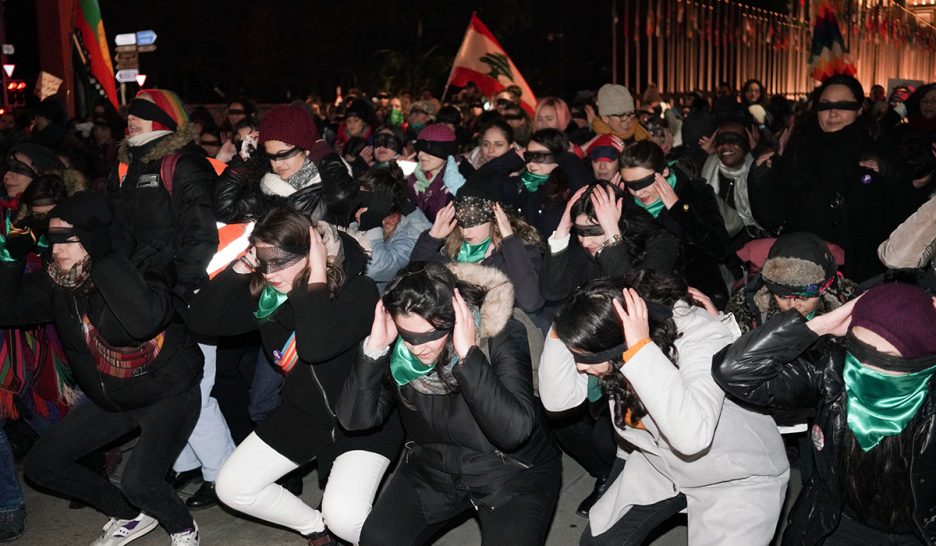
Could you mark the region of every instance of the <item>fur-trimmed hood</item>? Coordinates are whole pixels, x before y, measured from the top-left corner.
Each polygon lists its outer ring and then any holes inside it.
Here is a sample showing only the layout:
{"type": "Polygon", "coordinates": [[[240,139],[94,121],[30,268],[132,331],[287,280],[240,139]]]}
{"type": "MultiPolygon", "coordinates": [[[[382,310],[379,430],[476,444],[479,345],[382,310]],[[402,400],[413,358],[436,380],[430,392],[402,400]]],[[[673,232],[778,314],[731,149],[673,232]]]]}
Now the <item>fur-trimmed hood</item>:
{"type": "MultiPolygon", "coordinates": [[[[177,152],[190,143],[194,142],[196,135],[196,126],[190,122],[184,124],[175,132],[150,143],[140,146],[144,148],[151,146],[141,158],[135,158],[147,163],[153,161],[159,160],[166,156],[177,152]]],[[[131,163],[129,139],[125,139],[121,142],[118,152],[118,161],[125,163],[131,163]]]]}
{"type": "Polygon", "coordinates": [[[506,274],[495,268],[469,263],[450,263],[447,267],[461,280],[480,287],[487,291],[480,308],[480,338],[486,338],[495,336],[503,330],[512,315],[514,300],[514,288],[506,274]]]}

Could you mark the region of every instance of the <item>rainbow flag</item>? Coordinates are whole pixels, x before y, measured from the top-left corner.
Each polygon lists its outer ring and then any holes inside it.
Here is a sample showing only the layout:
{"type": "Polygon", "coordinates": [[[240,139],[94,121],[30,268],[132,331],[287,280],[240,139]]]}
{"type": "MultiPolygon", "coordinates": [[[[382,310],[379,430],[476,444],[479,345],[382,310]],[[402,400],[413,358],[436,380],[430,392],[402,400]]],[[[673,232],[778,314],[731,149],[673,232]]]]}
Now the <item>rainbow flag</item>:
{"type": "Polygon", "coordinates": [[[75,30],[78,35],[82,56],[82,60],[89,70],[91,82],[95,89],[109,100],[117,111],[119,110],[114,71],[100,9],[97,0],[80,0],[76,5],[75,30]]]}
{"type": "Polygon", "coordinates": [[[822,81],[834,75],[844,74],[854,76],[857,70],[847,57],[848,50],[845,45],[836,16],[836,8],[831,1],[826,0],[821,3],[816,13],[813,37],[810,56],[811,75],[815,80],[822,81]]]}

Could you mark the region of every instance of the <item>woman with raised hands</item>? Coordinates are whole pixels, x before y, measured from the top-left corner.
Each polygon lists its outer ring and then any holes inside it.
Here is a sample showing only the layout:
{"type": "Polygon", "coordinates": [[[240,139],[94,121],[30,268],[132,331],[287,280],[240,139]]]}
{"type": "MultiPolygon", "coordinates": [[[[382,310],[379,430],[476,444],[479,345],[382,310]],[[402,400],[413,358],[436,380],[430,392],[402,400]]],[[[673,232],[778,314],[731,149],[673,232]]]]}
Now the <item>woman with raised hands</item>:
{"type": "Polygon", "coordinates": [[[459,515],[474,508],[480,518],[483,545],[543,545],[557,498],[561,472],[560,454],[540,425],[538,401],[533,394],[530,351],[524,326],[511,317],[514,289],[505,276],[492,268],[466,263],[446,265],[416,261],[400,271],[387,288],[375,311],[370,336],[364,340],[362,354],[347,380],[338,403],[338,419],[350,430],[378,427],[397,406],[409,439],[407,454],[375,506],[363,528],[362,544],[422,545],[459,515]]]}
{"type": "Polygon", "coordinates": [[[589,510],[589,524],[580,541],[584,545],[639,545],[662,521],[687,508],[689,545],[768,544],[773,536],[782,506],[789,470],[780,435],[770,417],[749,411],[729,400],[711,376],[712,355],[731,341],[731,334],[710,312],[694,306],[686,286],[678,278],[649,271],[637,271],[620,278],[596,279],[579,288],[558,318],[547,340],[539,372],[541,400],[548,411],[563,411],[594,397],[607,396],[615,429],[619,437],[633,448],[628,454],[620,451],[606,492],[589,510]]]}
{"type": "Polygon", "coordinates": [[[391,420],[374,434],[348,434],[335,422],[335,402],[371,322],[358,311],[373,306],[379,297],[374,282],[363,274],[368,256],[355,239],[325,222],[318,222],[289,208],[273,209],[259,221],[250,236],[252,247],[246,256],[225,270],[197,295],[190,311],[189,322],[197,332],[207,335],[238,335],[258,329],[268,357],[285,376],[281,404],[240,444],[221,469],[216,486],[218,498],[227,505],[248,515],[296,530],[316,546],[332,544],[332,533],[356,543],[380,481],[403,441],[398,422],[391,420]],[[316,458],[320,474],[331,469],[320,512],[276,483],[279,478],[316,458]]]}

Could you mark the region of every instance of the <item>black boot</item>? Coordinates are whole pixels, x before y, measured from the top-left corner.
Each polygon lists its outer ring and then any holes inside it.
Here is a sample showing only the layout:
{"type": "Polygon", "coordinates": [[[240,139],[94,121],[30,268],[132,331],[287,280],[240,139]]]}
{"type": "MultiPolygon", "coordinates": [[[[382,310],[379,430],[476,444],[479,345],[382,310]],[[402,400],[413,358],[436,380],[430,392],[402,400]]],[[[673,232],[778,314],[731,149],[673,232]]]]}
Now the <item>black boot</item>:
{"type": "Polygon", "coordinates": [[[190,508],[195,509],[205,508],[216,505],[218,501],[215,490],[215,482],[203,481],[198,490],[186,501],[186,505],[190,508]]]}
{"type": "Polygon", "coordinates": [[[576,511],[577,515],[586,518],[588,517],[590,509],[598,500],[606,490],[609,484],[607,477],[597,478],[592,494],[590,494],[581,502],[576,511]]]}
{"type": "Polygon", "coordinates": [[[167,475],[166,480],[175,490],[179,490],[183,488],[191,482],[201,477],[201,468],[197,468],[192,470],[180,472],[175,472],[174,470],[170,470],[167,475]]]}
{"type": "Polygon", "coordinates": [[[24,533],[25,527],[26,510],[25,506],[21,506],[19,509],[8,512],[0,513],[0,542],[7,542],[14,541],[21,537],[24,533]]]}

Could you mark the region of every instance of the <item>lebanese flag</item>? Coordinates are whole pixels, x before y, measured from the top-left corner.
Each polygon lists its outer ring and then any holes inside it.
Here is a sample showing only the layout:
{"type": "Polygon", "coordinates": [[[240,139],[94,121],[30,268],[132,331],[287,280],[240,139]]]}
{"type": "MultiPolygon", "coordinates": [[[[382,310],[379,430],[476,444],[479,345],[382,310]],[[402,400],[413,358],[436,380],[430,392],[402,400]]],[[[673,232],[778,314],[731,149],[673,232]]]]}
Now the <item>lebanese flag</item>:
{"type": "Polygon", "coordinates": [[[494,36],[478,17],[473,13],[463,41],[456,56],[447,86],[463,87],[472,81],[485,95],[492,96],[511,85],[516,85],[522,90],[521,107],[533,116],[536,105],[536,99],[531,89],[503,48],[494,36]]]}

